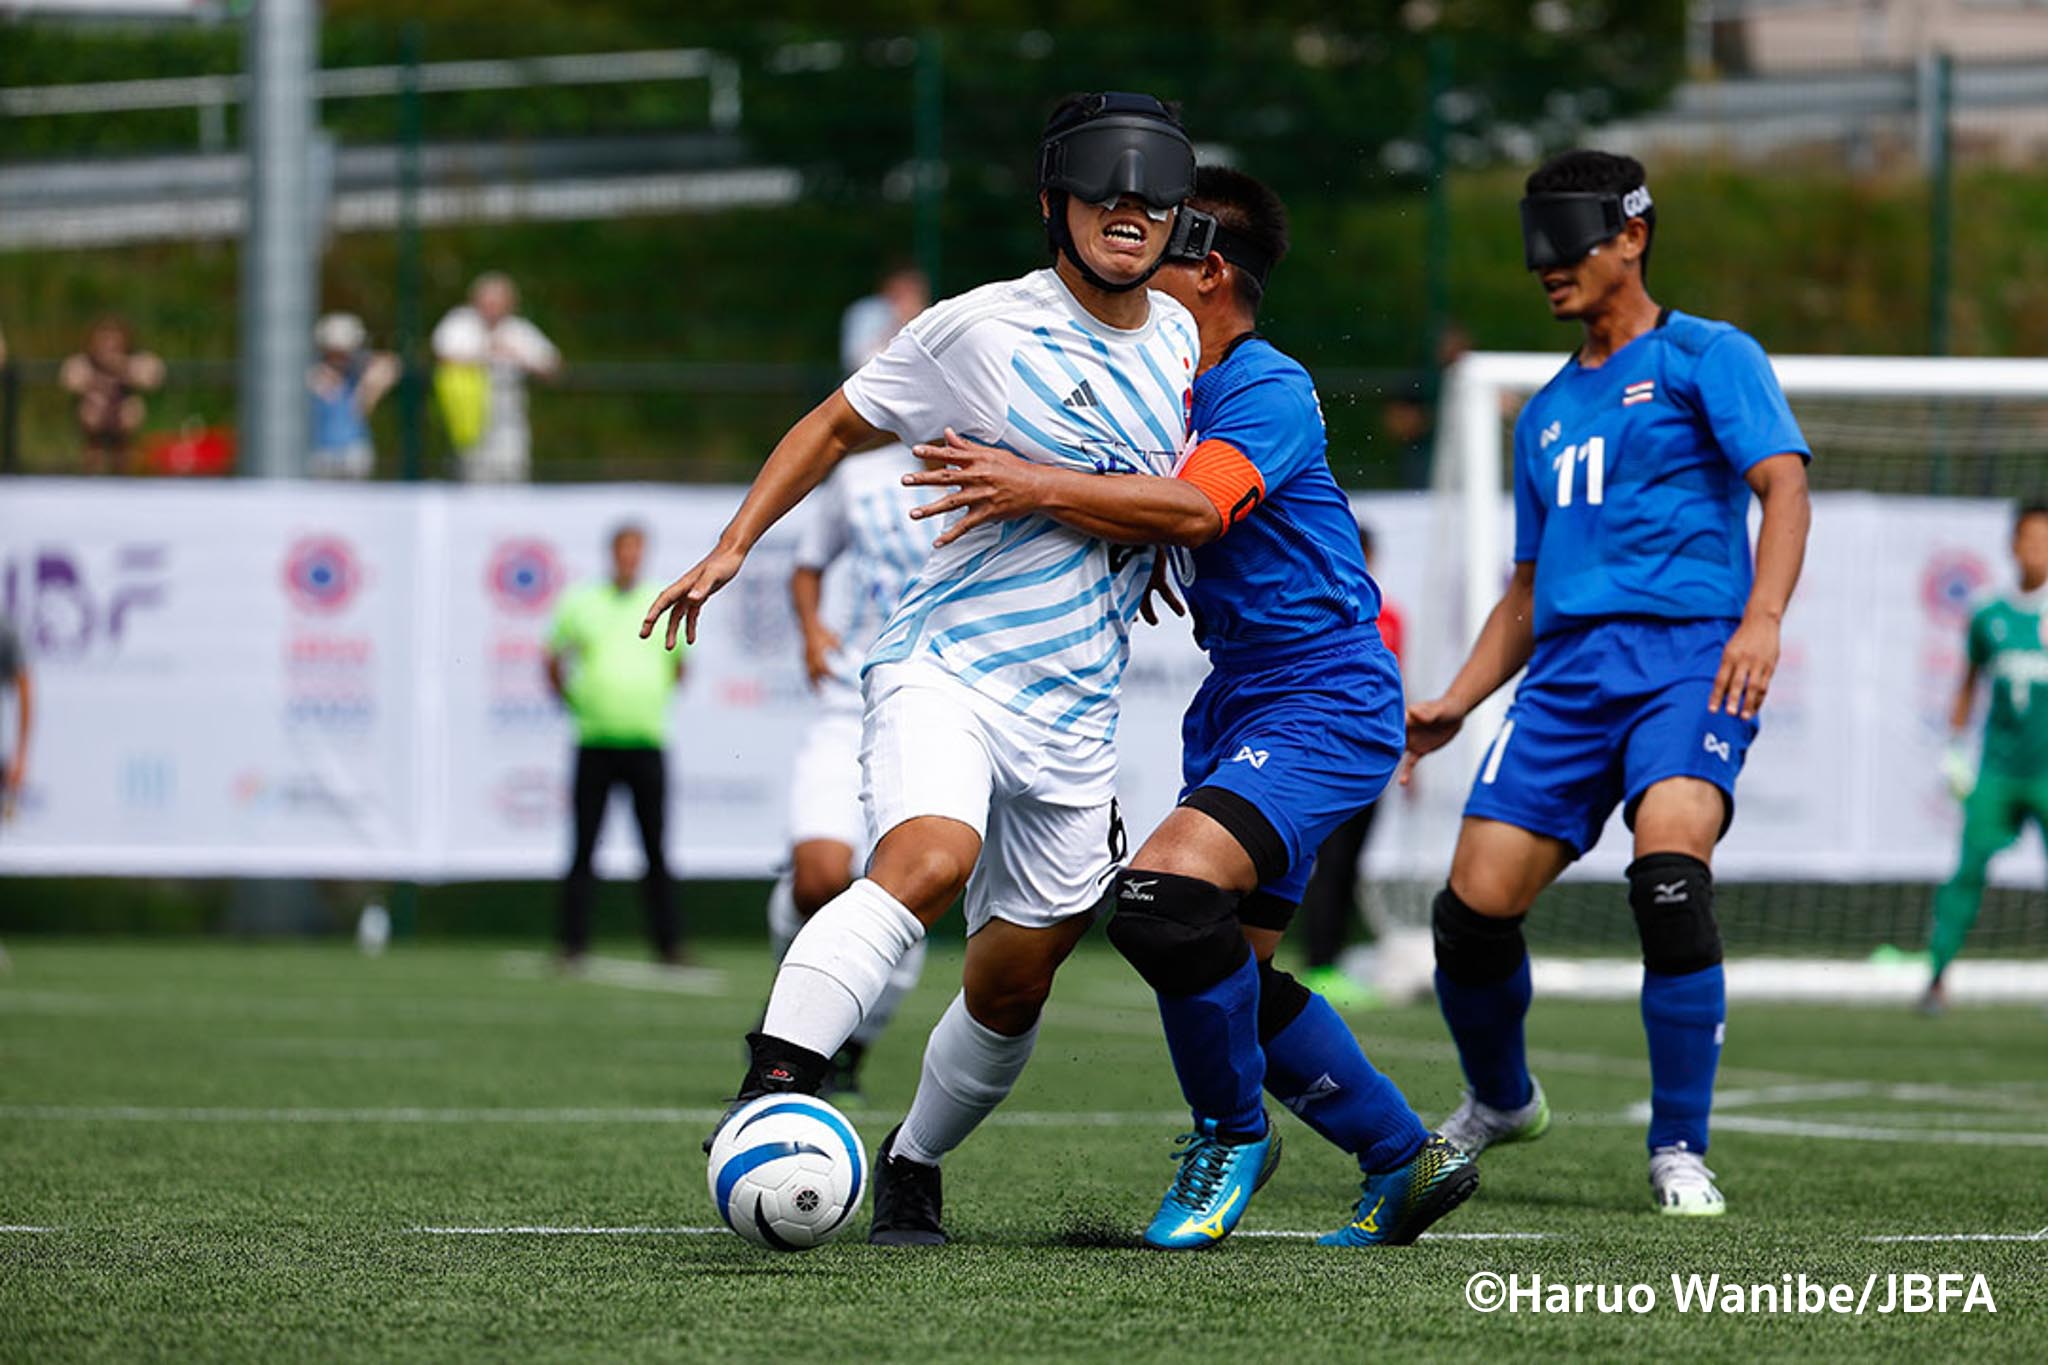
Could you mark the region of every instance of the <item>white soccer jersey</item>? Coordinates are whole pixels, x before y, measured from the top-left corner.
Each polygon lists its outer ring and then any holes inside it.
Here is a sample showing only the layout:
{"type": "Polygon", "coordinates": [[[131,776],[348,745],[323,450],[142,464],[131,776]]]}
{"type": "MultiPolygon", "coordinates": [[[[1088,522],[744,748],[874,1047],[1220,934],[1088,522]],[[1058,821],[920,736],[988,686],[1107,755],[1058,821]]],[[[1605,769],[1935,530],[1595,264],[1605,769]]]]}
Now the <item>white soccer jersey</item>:
{"type": "MultiPolygon", "coordinates": [[[[907,442],[940,441],[946,428],[1037,462],[1096,472],[1170,475],[1185,444],[1199,342],[1193,318],[1171,297],[1151,291],[1148,321],[1130,332],[1111,328],[1087,313],[1050,268],[1016,280],[984,286],[929,308],[844,384],[845,397],[865,420],[907,442]]],[[[980,528],[934,553],[917,575],[869,655],[868,666],[931,656],[956,678],[1011,710],[1075,734],[1107,738],[1115,732],[1118,688],[1128,657],[1128,631],[1155,557],[1150,547],[1115,546],[1037,515],[980,528]]]]}
{"type": "Polygon", "coordinates": [[[798,542],[796,565],[821,571],[836,564],[840,569],[826,580],[825,617],[843,644],[832,660],[833,676],[821,690],[827,706],[860,711],[859,679],[860,665],[913,578],[929,556],[937,522],[912,520],[910,509],[944,491],[903,486],[902,475],[925,466],[904,445],[893,445],[845,458],[811,498],[813,514],[798,542]]]}

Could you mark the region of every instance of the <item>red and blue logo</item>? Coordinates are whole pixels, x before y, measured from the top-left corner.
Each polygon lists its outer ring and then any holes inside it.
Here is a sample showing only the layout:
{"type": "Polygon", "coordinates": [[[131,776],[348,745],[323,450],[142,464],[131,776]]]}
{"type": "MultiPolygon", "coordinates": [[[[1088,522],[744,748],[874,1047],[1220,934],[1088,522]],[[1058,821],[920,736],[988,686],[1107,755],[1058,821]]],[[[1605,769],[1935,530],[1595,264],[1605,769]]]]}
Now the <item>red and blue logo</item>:
{"type": "Polygon", "coordinates": [[[565,583],[563,569],[551,543],[540,539],[520,538],[501,541],[492,554],[487,573],[488,589],[501,608],[518,613],[536,613],[546,609],[565,583]]]}
{"type": "Polygon", "coordinates": [[[1970,551],[1943,550],[1931,554],[1923,572],[1921,588],[1923,607],[1936,620],[1952,624],[1968,622],[1974,605],[1990,580],[1989,568],[1981,557],[1970,551]]]}
{"type": "Polygon", "coordinates": [[[351,545],[342,538],[324,535],[303,536],[293,543],[287,554],[284,577],[287,591],[296,606],[303,610],[321,613],[335,613],[346,607],[363,582],[361,568],[351,545]]]}

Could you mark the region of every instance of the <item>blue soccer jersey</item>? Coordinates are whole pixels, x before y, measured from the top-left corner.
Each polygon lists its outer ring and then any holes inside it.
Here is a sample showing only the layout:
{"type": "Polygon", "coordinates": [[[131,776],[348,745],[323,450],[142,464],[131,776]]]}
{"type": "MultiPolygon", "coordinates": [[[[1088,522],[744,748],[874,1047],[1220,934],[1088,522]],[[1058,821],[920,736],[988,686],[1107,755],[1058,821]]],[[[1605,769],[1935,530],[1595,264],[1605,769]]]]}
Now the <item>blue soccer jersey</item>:
{"type": "Polygon", "coordinates": [[[1657,327],[1632,341],[1596,370],[1572,360],[1524,406],[1514,433],[1515,560],[1535,563],[1535,631],[1538,639],[1598,621],[1626,617],[1684,621],[1741,618],[1751,589],[1752,564],[1746,516],[1752,493],[1743,478],[1756,464],[1782,453],[1811,454],[1762,348],[1733,325],[1666,310],[1657,327]]]}
{"type": "Polygon", "coordinates": [[[1300,901],[1318,846],[1337,825],[1381,795],[1401,753],[1403,703],[1399,667],[1375,628],[1381,598],[1366,568],[1349,503],[1328,468],[1321,410],[1307,371],[1262,339],[1249,335],[1194,380],[1192,448],[1176,473],[1206,494],[1225,520],[1223,535],[1192,552],[1192,573],[1182,574],[1198,641],[1216,664],[1188,708],[1183,725],[1183,798],[1202,788],[1229,792],[1255,809],[1277,837],[1280,863],[1264,868],[1260,894],[1290,904],[1300,901]]]}
{"type": "Polygon", "coordinates": [[[1326,646],[1371,625],[1378,616],[1380,594],[1366,568],[1353,513],[1327,464],[1325,428],[1313,382],[1303,367],[1254,333],[1194,380],[1191,428],[1194,444],[1177,473],[1207,492],[1226,520],[1225,533],[1181,560],[1182,574],[1199,644],[1221,665],[1271,663],[1275,651],[1311,642],[1326,646]]]}

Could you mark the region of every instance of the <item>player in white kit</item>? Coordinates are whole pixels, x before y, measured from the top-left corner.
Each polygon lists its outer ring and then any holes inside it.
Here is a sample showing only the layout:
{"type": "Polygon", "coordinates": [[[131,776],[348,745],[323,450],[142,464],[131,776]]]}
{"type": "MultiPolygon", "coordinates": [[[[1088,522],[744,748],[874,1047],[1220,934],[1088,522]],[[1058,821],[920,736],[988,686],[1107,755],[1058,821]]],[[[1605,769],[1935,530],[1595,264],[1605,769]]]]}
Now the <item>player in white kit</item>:
{"type": "MultiPolygon", "coordinates": [[[[769,930],[778,964],[804,922],[851,884],[868,851],[859,762],[863,707],[859,675],[869,647],[929,554],[936,525],[912,520],[909,512],[922,501],[922,490],[904,486],[903,476],[924,466],[900,443],[845,458],[811,498],[813,514],[800,539],[789,591],[804,639],[805,668],[819,706],[800,743],[793,767],[789,800],[790,866],[776,882],[768,903],[769,930]]],[[[921,940],[898,963],[884,992],[836,1054],[820,1093],[828,1097],[857,1094],[860,1062],[921,974],[925,951],[921,940]]]]}
{"type": "MultiPolygon", "coordinates": [[[[872,1242],[942,1242],[937,1161],[1003,1100],[1027,1061],[1053,974],[1086,929],[1124,850],[1114,802],[1116,709],[1130,626],[1150,576],[1155,551],[1109,544],[1040,514],[944,542],[918,574],[869,654],[864,679],[863,796],[875,845],[866,874],[809,920],[786,953],[738,1095],[818,1090],[834,1053],[871,1010],[896,964],[964,889],[969,933],[962,991],[933,1031],[910,1115],[881,1145],[872,1242]]],[[[1194,173],[1193,148],[1173,111],[1147,95],[1074,96],[1053,112],[1040,147],[1040,199],[1056,263],[1017,280],[983,287],[932,307],[779,442],[714,552],[655,599],[642,633],[668,614],[668,642],[739,569],[758,538],[846,454],[886,440],[927,441],[952,430],[1040,462],[1099,473],[1170,474],[1184,445],[1198,337],[1186,309],[1143,286],[1160,264],[1194,173]]]]}

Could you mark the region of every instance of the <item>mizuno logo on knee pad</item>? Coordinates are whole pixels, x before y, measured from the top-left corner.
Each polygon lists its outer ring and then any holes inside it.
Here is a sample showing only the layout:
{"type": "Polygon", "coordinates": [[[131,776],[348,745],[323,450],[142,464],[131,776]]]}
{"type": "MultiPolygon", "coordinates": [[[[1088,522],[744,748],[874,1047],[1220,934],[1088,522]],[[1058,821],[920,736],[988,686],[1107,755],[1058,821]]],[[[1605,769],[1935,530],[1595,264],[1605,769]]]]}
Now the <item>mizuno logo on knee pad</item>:
{"type": "Polygon", "coordinates": [[[1660,883],[1653,886],[1655,903],[1660,905],[1683,904],[1688,901],[1687,883],[1682,882],[1660,883]]]}
{"type": "Polygon", "coordinates": [[[1157,885],[1158,878],[1139,880],[1126,878],[1122,883],[1119,890],[1120,899],[1137,902],[1151,902],[1155,899],[1151,889],[1157,885]]]}

